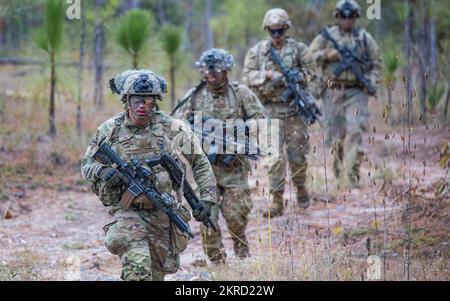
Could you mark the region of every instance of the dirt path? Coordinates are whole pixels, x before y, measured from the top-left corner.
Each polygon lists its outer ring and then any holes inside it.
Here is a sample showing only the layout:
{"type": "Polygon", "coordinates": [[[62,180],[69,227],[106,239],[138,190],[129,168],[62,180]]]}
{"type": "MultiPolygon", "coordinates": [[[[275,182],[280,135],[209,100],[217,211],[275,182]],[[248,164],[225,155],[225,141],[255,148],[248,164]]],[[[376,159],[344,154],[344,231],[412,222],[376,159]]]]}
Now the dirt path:
{"type": "MultiPolygon", "coordinates": [[[[264,171],[259,169],[251,179],[251,192],[255,201],[247,232],[253,257],[240,262],[234,257],[231,236],[227,233],[223,219],[219,220],[229,261],[226,266],[216,267],[212,266],[196,267],[192,263],[204,259],[197,222],[192,224],[195,236],[181,258],[181,269],[177,274],[167,276],[166,280],[189,280],[226,279],[231,280],[308,279],[342,279],[359,280],[364,278],[368,255],[386,253],[389,259],[392,279],[400,279],[397,269],[403,262],[403,255],[394,246],[387,249],[386,245],[402,237],[400,220],[405,204],[393,195],[403,186],[401,179],[401,160],[393,160],[389,166],[392,182],[384,186],[377,173],[373,172],[370,179],[368,172],[375,169],[369,163],[364,165],[364,189],[339,188],[331,176],[327,179],[328,189],[326,193],[319,139],[312,139],[312,145],[315,150],[310,157],[310,184],[313,195],[312,206],[306,211],[300,212],[290,200],[284,216],[269,221],[261,217],[263,211],[267,206],[267,191],[263,191],[264,183],[264,171]],[[369,184],[375,179],[376,185],[369,184]]],[[[107,210],[91,193],[75,191],[61,191],[39,188],[25,191],[14,205],[13,218],[0,221],[0,276],[7,279],[41,279],[62,280],[78,278],[85,280],[119,280],[120,266],[118,258],[108,253],[103,244],[103,226],[108,220],[107,210]]],[[[416,185],[420,194],[433,199],[432,184],[444,179],[445,171],[437,165],[438,157],[434,147],[440,144],[445,134],[435,138],[433,145],[421,148],[410,168],[422,178],[416,185]],[[426,166],[422,163],[424,156],[428,158],[426,166]]],[[[378,163],[383,162],[383,135],[377,135],[370,154],[378,163]]],[[[445,265],[436,277],[448,277],[448,258],[443,258],[445,265]]],[[[388,156],[393,157],[401,148],[398,142],[392,144],[388,156]]],[[[284,198],[295,200],[295,192],[288,190],[284,198]]],[[[448,236],[437,244],[450,248],[448,236]]],[[[434,263],[442,259],[438,256],[426,259],[434,263]]],[[[423,272],[424,277],[432,277],[430,273],[423,272]]]]}

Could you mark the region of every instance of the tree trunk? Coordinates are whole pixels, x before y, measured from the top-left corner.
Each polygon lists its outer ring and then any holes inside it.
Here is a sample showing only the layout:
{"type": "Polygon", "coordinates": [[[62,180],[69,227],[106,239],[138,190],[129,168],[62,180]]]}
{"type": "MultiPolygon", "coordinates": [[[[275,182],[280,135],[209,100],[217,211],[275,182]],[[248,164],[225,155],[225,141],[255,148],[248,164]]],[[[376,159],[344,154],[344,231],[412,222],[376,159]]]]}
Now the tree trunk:
{"type": "Polygon", "coordinates": [[[56,136],[55,114],[55,94],[56,80],[55,59],[55,53],[52,49],[50,56],[51,62],[51,72],[50,89],[50,93],[49,114],[49,135],[52,136],[56,136]]]}
{"type": "Polygon", "coordinates": [[[171,86],[170,97],[171,97],[170,104],[172,110],[175,106],[176,100],[176,88],[175,75],[176,69],[175,58],[176,57],[172,56],[170,58],[170,68],[169,73],[171,86]]]}
{"type": "Polygon", "coordinates": [[[133,54],[132,61],[133,67],[134,69],[138,69],[138,56],[137,54],[133,54]]]}
{"type": "Polygon", "coordinates": [[[204,21],[204,50],[207,50],[213,48],[214,43],[213,38],[213,33],[210,25],[210,21],[212,17],[212,0],[205,0],[204,21]]]}
{"type": "Polygon", "coordinates": [[[0,44],[2,49],[5,49],[6,45],[6,39],[5,22],[5,18],[4,16],[0,16],[0,44]]]}
{"type": "Polygon", "coordinates": [[[405,8],[408,9],[407,16],[404,25],[404,48],[405,56],[407,60],[407,63],[405,71],[405,91],[409,109],[412,110],[412,102],[410,101],[412,97],[411,85],[412,79],[411,56],[412,55],[411,46],[411,32],[413,13],[412,8],[409,6],[411,5],[409,0],[405,0],[405,8]]]}
{"type": "MultiPolygon", "coordinates": [[[[436,38],[436,22],[432,13],[430,18],[431,18],[429,22],[429,46],[430,62],[429,66],[430,70],[430,77],[433,84],[436,84],[438,79],[438,48],[436,38]]],[[[433,2],[435,1],[430,1],[431,3],[429,4],[431,9],[433,6],[433,2]]]]}
{"type": "Polygon", "coordinates": [[[309,17],[309,21],[305,29],[305,34],[304,36],[305,42],[311,42],[314,37],[316,34],[317,28],[320,26],[319,21],[320,17],[320,13],[321,13],[326,1],[324,0],[310,0],[308,1],[308,5],[310,12],[311,16],[309,17]]]}
{"type": "Polygon", "coordinates": [[[138,8],[140,5],[140,0],[122,0],[119,10],[122,12],[125,12],[129,10],[138,8]]]}
{"type": "Polygon", "coordinates": [[[429,47],[428,38],[428,27],[427,2],[429,0],[422,0],[422,28],[420,38],[420,46],[417,52],[419,63],[420,92],[420,114],[422,118],[420,120],[424,123],[426,123],[427,117],[426,103],[427,97],[427,78],[429,62],[429,55],[428,51],[429,47]]]}
{"type": "MultiPolygon", "coordinates": [[[[406,107],[406,117],[405,114],[405,110],[402,109],[403,140],[403,165],[405,169],[407,157],[410,153],[410,145],[406,138],[408,133],[410,136],[411,126],[411,116],[413,108],[412,103],[412,79],[411,56],[412,52],[411,45],[411,33],[413,14],[412,2],[409,0],[404,1],[408,16],[405,22],[404,30],[405,44],[405,51],[407,60],[406,75],[406,80],[405,84],[407,100],[404,104],[406,107]]],[[[411,225],[407,223],[405,226],[406,243],[404,249],[404,272],[405,280],[410,281],[411,253],[411,225]]],[[[407,218],[407,221],[410,221],[410,203],[408,202],[405,209],[405,214],[407,218]]],[[[403,177],[405,183],[406,183],[406,168],[405,171],[403,177]]],[[[410,189],[408,193],[411,193],[410,189]]]]}
{"type": "Polygon", "coordinates": [[[448,120],[448,110],[450,99],[450,80],[449,78],[447,88],[447,92],[446,101],[444,107],[444,122],[446,123],[448,120]]]}
{"type": "Polygon", "coordinates": [[[94,57],[95,75],[94,98],[95,105],[98,107],[103,107],[103,77],[104,67],[103,63],[104,45],[104,28],[103,21],[100,16],[100,12],[104,3],[104,0],[95,0],[95,17],[94,42],[94,57]]]}
{"type": "Polygon", "coordinates": [[[139,8],[140,4],[141,1],[139,0],[131,0],[131,8],[134,9],[139,8]]]}
{"type": "MultiPolygon", "coordinates": [[[[196,56],[195,49],[194,41],[193,8],[193,0],[183,0],[183,5],[182,9],[184,10],[185,14],[184,25],[184,29],[186,38],[184,40],[184,49],[189,56],[196,56]]],[[[193,83],[193,76],[188,76],[186,83],[186,87],[191,87],[193,83]]]]}
{"type": "Polygon", "coordinates": [[[184,0],[183,3],[183,7],[185,14],[184,27],[185,33],[187,38],[185,42],[186,44],[186,49],[189,51],[193,49],[192,45],[193,35],[193,21],[192,23],[193,17],[193,0],[184,0]]]}
{"type": "MultiPolygon", "coordinates": [[[[424,60],[424,57],[419,57],[419,68],[420,88],[420,112],[421,118],[419,119],[423,122],[422,123],[426,124],[427,120],[427,110],[426,106],[427,94],[427,72],[424,60]]],[[[421,56],[423,55],[421,54],[418,55],[421,56]]]]}
{"type": "Polygon", "coordinates": [[[164,25],[167,21],[165,13],[165,4],[164,6],[165,1],[163,0],[159,0],[158,3],[157,7],[158,13],[158,17],[161,25],[164,25]]]}
{"type": "MultiPolygon", "coordinates": [[[[84,59],[85,36],[86,34],[86,18],[82,18],[80,37],[79,59],[78,74],[78,96],[77,103],[76,122],[76,126],[77,132],[80,136],[81,134],[81,108],[83,89],[83,81],[84,59]]],[[[82,6],[82,10],[85,7],[83,6],[82,6]]],[[[83,14],[86,11],[84,10],[83,10],[83,14]]]]}

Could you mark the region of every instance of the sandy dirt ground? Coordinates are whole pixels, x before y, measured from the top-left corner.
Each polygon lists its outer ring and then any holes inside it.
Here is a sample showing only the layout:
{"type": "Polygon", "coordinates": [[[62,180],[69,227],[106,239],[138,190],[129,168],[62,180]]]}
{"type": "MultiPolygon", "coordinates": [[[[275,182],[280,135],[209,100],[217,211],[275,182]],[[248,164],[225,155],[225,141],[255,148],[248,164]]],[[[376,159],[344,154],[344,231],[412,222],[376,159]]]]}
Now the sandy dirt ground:
{"type": "MultiPolygon", "coordinates": [[[[405,171],[401,155],[403,147],[400,133],[386,140],[385,134],[368,133],[366,140],[374,136],[374,141],[369,146],[368,161],[362,166],[363,184],[361,189],[350,189],[336,182],[333,178],[330,166],[331,155],[326,151],[327,167],[327,178],[325,182],[320,131],[312,135],[308,186],[312,195],[311,207],[301,212],[295,205],[295,193],[291,188],[286,191],[287,207],[284,215],[269,221],[261,216],[267,205],[267,192],[263,188],[265,184],[265,169],[253,170],[250,183],[254,204],[247,231],[252,257],[241,262],[235,258],[230,234],[228,234],[222,217],[220,223],[228,256],[227,264],[219,267],[208,264],[204,266],[197,264],[205,259],[202,250],[198,224],[191,222],[195,237],[181,257],[181,269],[175,274],[166,276],[166,280],[290,280],[365,280],[368,256],[384,254],[387,279],[403,279],[404,248],[392,245],[405,236],[403,214],[409,198],[404,195],[410,179],[414,188],[413,196],[432,201],[435,197],[434,191],[436,183],[449,180],[445,170],[438,166],[439,156],[438,148],[449,138],[448,128],[427,132],[423,129],[413,134],[411,142],[415,147],[415,158],[408,161],[408,167],[405,171]],[[430,140],[423,144],[424,135],[430,140]],[[384,167],[387,161],[389,168],[384,167]]],[[[7,205],[12,217],[0,221],[0,263],[4,278],[28,280],[120,280],[120,260],[107,251],[103,244],[104,234],[102,228],[108,221],[107,209],[86,189],[60,190],[39,188],[19,191],[7,202],[0,203],[4,214],[7,205]]],[[[432,253],[412,261],[413,279],[449,278],[448,254],[450,246],[448,232],[450,225],[435,223],[440,228],[431,230],[446,233],[433,243],[432,253]],[[435,272],[423,269],[425,264],[428,269],[439,264],[441,270],[435,272]]],[[[448,220],[448,187],[444,197],[444,209],[448,220]]]]}

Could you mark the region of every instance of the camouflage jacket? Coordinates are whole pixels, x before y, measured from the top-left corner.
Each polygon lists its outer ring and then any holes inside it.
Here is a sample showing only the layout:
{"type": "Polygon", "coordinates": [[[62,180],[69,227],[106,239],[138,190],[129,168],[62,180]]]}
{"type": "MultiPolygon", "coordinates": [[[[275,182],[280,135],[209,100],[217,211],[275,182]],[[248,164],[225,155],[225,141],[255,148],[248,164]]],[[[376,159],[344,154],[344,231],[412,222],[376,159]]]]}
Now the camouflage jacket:
{"type": "MultiPolygon", "coordinates": [[[[258,96],[264,104],[268,113],[274,118],[285,118],[297,114],[292,109],[292,104],[286,104],[282,102],[281,97],[286,88],[284,80],[268,80],[265,73],[270,70],[276,71],[281,75],[279,66],[272,60],[270,54],[271,40],[267,39],[258,43],[248,51],[245,61],[243,72],[243,82],[251,88],[258,96]]],[[[315,73],[315,62],[309,53],[306,45],[291,38],[287,38],[282,49],[278,51],[287,68],[296,68],[301,72],[305,81],[302,83],[311,94],[317,97],[319,88],[315,73]]]]}
{"type": "MultiPolygon", "coordinates": [[[[81,170],[83,177],[92,182],[94,192],[98,194],[105,206],[116,205],[125,191],[121,189],[109,191],[103,191],[107,185],[103,185],[99,177],[99,171],[104,165],[94,160],[93,155],[101,143],[106,142],[127,162],[133,155],[141,160],[159,155],[163,152],[168,152],[179,156],[183,141],[192,141],[194,147],[200,149],[199,139],[192,139],[194,136],[190,129],[182,122],[172,118],[161,111],[155,110],[150,125],[145,128],[136,126],[129,118],[125,112],[120,113],[102,124],[98,129],[96,134],[91,140],[81,165],[81,170]],[[188,140],[176,139],[188,136],[188,140]]],[[[192,169],[193,176],[197,184],[201,198],[216,203],[216,181],[210,164],[206,156],[201,152],[190,151],[181,155],[189,162],[192,169]]],[[[151,168],[156,177],[154,181],[157,189],[161,192],[171,193],[173,187],[168,172],[159,165],[151,168]]]]}
{"type": "Polygon", "coordinates": [[[206,84],[193,93],[195,89],[188,91],[185,97],[190,94],[190,100],[188,101],[183,109],[183,117],[187,117],[188,114],[194,111],[201,111],[205,116],[222,120],[231,119],[250,119],[265,118],[265,109],[258,97],[246,86],[237,82],[233,82],[229,85],[227,93],[220,95],[215,95],[208,90],[206,84]]]}
{"type": "MultiPolygon", "coordinates": [[[[370,34],[362,28],[356,27],[352,33],[344,33],[340,31],[338,26],[334,26],[328,29],[331,36],[341,45],[346,45],[354,49],[359,56],[368,60],[369,64],[364,71],[372,86],[376,88],[380,75],[382,64],[379,48],[376,42],[370,34]]],[[[331,62],[327,60],[327,53],[334,49],[332,43],[319,34],[311,43],[309,50],[317,64],[318,72],[323,83],[329,80],[351,84],[356,83],[356,78],[352,71],[348,70],[342,73],[339,78],[335,78],[334,73],[339,64],[339,61],[331,62]]]]}
{"type": "MultiPolygon", "coordinates": [[[[193,112],[202,112],[202,116],[209,118],[214,118],[223,121],[230,119],[239,120],[258,119],[265,119],[265,109],[257,96],[246,86],[233,81],[229,86],[227,92],[222,95],[215,95],[209,91],[204,84],[199,90],[195,89],[188,91],[185,97],[191,97],[181,112],[185,119],[193,112]]],[[[226,187],[239,186],[237,179],[229,174],[244,171],[245,172],[249,168],[247,159],[242,156],[238,156],[240,160],[234,160],[234,166],[227,168],[218,160],[217,164],[213,165],[217,181],[220,185],[226,187]]]]}

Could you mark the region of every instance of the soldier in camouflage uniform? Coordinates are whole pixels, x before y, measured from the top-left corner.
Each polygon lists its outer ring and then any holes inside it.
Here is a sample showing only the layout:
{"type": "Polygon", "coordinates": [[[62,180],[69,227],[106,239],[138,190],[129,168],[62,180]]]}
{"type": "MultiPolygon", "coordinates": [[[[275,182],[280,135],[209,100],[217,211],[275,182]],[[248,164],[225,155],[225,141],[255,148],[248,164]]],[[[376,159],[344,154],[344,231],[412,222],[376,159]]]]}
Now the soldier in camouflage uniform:
{"type": "MultiPolygon", "coordinates": [[[[320,33],[310,45],[310,50],[317,64],[319,73],[326,88],[324,92],[323,101],[324,123],[326,130],[326,144],[333,147],[333,168],[336,178],[342,177],[342,172],[346,169],[346,175],[353,186],[357,186],[360,178],[359,169],[364,156],[362,141],[362,134],[367,130],[369,113],[368,106],[368,93],[358,81],[354,73],[350,70],[344,71],[338,78],[333,74],[340,63],[341,58],[339,52],[334,48],[332,43],[320,33]]],[[[378,45],[369,33],[362,28],[355,26],[355,21],[361,14],[360,6],[353,0],[344,0],[337,3],[334,15],[339,24],[328,29],[329,34],[336,40],[339,45],[344,45],[354,50],[357,55],[368,62],[362,69],[371,86],[376,89],[380,74],[381,62],[378,45]]]]}
{"type": "Polygon", "coordinates": [[[243,81],[257,94],[264,104],[268,114],[272,118],[280,118],[280,136],[286,147],[287,158],[281,158],[269,169],[269,181],[272,200],[269,206],[269,210],[265,215],[277,216],[282,214],[284,208],[283,195],[285,187],[286,167],[287,162],[290,168],[292,181],[297,191],[297,203],[302,208],[307,208],[309,204],[309,196],[305,186],[307,165],[306,156],[309,150],[309,139],[306,124],[296,111],[291,108],[296,106],[290,102],[286,103],[282,101],[282,95],[286,88],[279,66],[271,59],[270,50],[272,46],[279,54],[287,68],[295,68],[300,71],[304,79],[300,84],[304,86],[309,93],[316,96],[315,69],[315,63],[309,55],[307,46],[287,36],[286,32],[292,25],[287,13],[284,9],[275,8],[266,12],[262,27],[270,34],[269,38],[258,43],[247,52],[243,73],[243,81]]]}
{"type": "MultiPolygon", "coordinates": [[[[178,139],[180,135],[193,136],[191,130],[181,121],[173,119],[158,109],[156,102],[166,90],[166,84],[163,78],[148,70],[131,70],[118,75],[110,81],[112,92],[119,94],[125,106],[125,111],[104,122],[99,128],[90,143],[81,165],[82,175],[93,183],[92,188],[104,205],[110,207],[110,213],[113,218],[104,228],[105,234],[105,245],[110,252],[120,257],[122,268],[121,278],[125,280],[163,280],[166,273],[175,273],[179,267],[179,254],[187,247],[188,239],[181,231],[170,222],[167,216],[156,208],[148,199],[141,195],[134,199],[129,207],[124,206],[121,199],[127,188],[127,179],[116,169],[110,166],[101,164],[92,158],[101,143],[108,143],[114,151],[127,162],[133,155],[141,160],[159,155],[163,152],[177,153],[179,145],[172,141],[186,141],[178,139]]],[[[194,178],[199,187],[201,202],[204,210],[194,212],[194,217],[199,221],[206,219],[216,199],[216,184],[214,174],[206,156],[201,152],[182,155],[192,166],[194,178]]],[[[150,169],[154,175],[150,179],[160,193],[166,192],[170,194],[173,188],[168,172],[158,165],[150,169]]],[[[187,223],[190,219],[190,212],[177,202],[173,202],[176,210],[187,223]]],[[[196,147],[201,150],[198,139],[192,139],[196,147]]]]}
{"type": "MultiPolygon", "coordinates": [[[[189,100],[183,110],[183,114],[186,118],[194,112],[201,112],[203,117],[217,119],[223,121],[230,119],[239,119],[244,120],[260,118],[265,118],[263,106],[256,95],[244,85],[236,82],[229,82],[228,75],[232,68],[233,58],[226,50],[213,48],[203,53],[197,65],[203,77],[202,83],[188,92],[183,99],[189,100]]],[[[241,259],[249,256],[248,242],[245,235],[245,231],[248,220],[248,216],[252,208],[252,202],[249,191],[248,182],[249,163],[245,157],[237,155],[229,165],[223,161],[223,155],[218,155],[218,160],[212,165],[217,181],[217,193],[218,205],[213,207],[211,217],[216,226],[220,210],[225,219],[233,240],[235,254],[241,259]]],[[[204,250],[212,262],[224,262],[226,255],[224,249],[220,230],[216,232],[207,231],[202,225],[202,236],[204,250]]]]}

